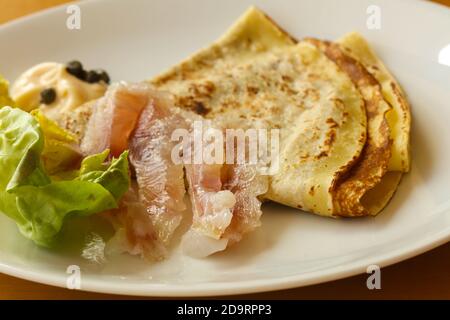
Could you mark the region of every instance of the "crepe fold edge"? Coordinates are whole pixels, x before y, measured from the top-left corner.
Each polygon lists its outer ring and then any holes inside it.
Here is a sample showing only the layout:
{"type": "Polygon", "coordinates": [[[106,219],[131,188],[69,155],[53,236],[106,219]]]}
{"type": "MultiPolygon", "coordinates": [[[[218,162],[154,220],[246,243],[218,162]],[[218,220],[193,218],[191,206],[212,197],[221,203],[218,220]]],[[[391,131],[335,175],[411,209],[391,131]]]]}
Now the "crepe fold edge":
{"type": "Polygon", "coordinates": [[[347,56],[358,61],[378,83],[383,97],[386,103],[390,105],[390,110],[386,111],[385,118],[389,126],[391,145],[390,151],[391,155],[388,162],[386,172],[381,178],[378,184],[368,190],[360,200],[361,205],[366,208],[366,214],[371,215],[377,215],[387,204],[395,192],[401,180],[403,173],[409,172],[411,164],[410,147],[411,114],[410,107],[405,94],[400,85],[384,64],[377,56],[362,35],[356,32],[350,32],[339,39],[335,42],[347,56]]]}
{"type": "Polygon", "coordinates": [[[214,59],[218,59],[222,58],[222,48],[228,48],[226,61],[230,63],[243,63],[253,58],[254,53],[262,54],[275,48],[280,49],[294,45],[298,41],[278,25],[267,15],[256,7],[250,6],[242,15],[221,37],[210,45],[189,56],[178,64],[172,67],[148,81],[154,85],[157,86],[162,84],[175,75],[181,79],[190,77],[198,72],[196,69],[198,63],[202,64],[202,73],[203,73],[215,68],[214,59]],[[248,51],[242,47],[241,43],[244,38],[257,44],[248,51]]]}
{"type": "Polygon", "coordinates": [[[410,107],[405,94],[398,82],[374,52],[362,35],[356,32],[350,32],[336,41],[340,45],[347,55],[352,57],[360,62],[373,76],[379,83],[381,87],[384,99],[392,106],[392,110],[388,112],[386,116],[391,132],[391,139],[393,140],[392,149],[392,155],[389,163],[388,170],[393,171],[408,172],[410,169],[410,138],[411,118],[410,107]]]}
{"type": "Polygon", "coordinates": [[[335,43],[313,39],[306,39],[317,47],[343,71],[347,74],[360,93],[364,100],[367,118],[367,139],[359,159],[348,171],[343,178],[339,179],[332,187],[333,203],[334,210],[333,215],[342,216],[357,216],[372,215],[378,213],[371,211],[374,206],[367,207],[361,200],[366,193],[380,183],[387,171],[391,156],[392,140],[386,115],[392,108],[383,98],[380,84],[365,68],[360,62],[345,54],[341,46],[335,43]]]}
{"type": "MultiPolygon", "coordinates": [[[[343,172],[336,173],[329,191],[332,196],[332,208],[325,210],[304,209],[321,215],[330,216],[356,216],[375,215],[383,209],[394,193],[401,178],[401,172],[409,171],[409,130],[410,122],[409,107],[400,87],[360,35],[351,32],[336,43],[316,41],[329,58],[348,74],[368,105],[372,108],[368,115],[368,132],[372,131],[372,138],[357,160],[343,172]],[[348,71],[355,67],[363,75],[353,79],[348,71]]],[[[242,63],[251,61],[255,51],[261,53],[285,49],[296,44],[295,39],[278,26],[267,15],[252,6],[227,32],[209,47],[201,50],[174,67],[150,81],[157,86],[164,83],[168,78],[182,80],[200,72],[207,72],[215,68],[215,59],[222,58],[228,63],[242,63]],[[257,46],[252,48],[253,52],[239,46],[244,37],[250,37],[257,46]],[[227,58],[220,57],[222,47],[227,47],[227,58]],[[198,63],[202,64],[201,71],[195,70],[198,63]]],[[[299,208],[297,200],[287,201],[272,194],[270,200],[299,208]]]]}

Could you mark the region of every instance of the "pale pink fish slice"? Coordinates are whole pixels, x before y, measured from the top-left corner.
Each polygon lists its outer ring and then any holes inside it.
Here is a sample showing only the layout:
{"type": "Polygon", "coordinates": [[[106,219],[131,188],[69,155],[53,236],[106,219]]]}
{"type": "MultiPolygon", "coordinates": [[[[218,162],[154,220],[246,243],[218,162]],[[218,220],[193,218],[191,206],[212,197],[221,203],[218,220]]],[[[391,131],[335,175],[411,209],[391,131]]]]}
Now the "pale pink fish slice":
{"type": "Polygon", "coordinates": [[[102,98],[98,99],[94,104],[93,114],[89,120],[84,137],[81,144],[81,150],[86,155],[99,153],[107,149],[111,149],[111,156],[119,156],[124,150],[128,149],[128,140],[135,128],[140,115],[149,102],[149,98],[148,93],[149,89],[149,85],[143,83],[131,84],[118,83],[111,86],[102,98]]]}
{"type": "Polygon", "coordinates": [[[150,215],[147,212],[143,204],[139,199],[136,186],[128,191],[121,200],[120,207],[107,213],[106,217],[110,220],[116,230],[114,236],[107,242],[105,250],[107,255],[112,255],[124,253],[128,253],[134,255],[139,255],[151,261],[164,259],[167,255],[167,250],[158,239],[158,237],[150,215]]]}
{"type": "Polygon", "coordinates": [[[232,192],[222,189],[221,175],[222,165],[208,165],[196,164],[194,165],[186,165],[186,177],[188,182],[193,216],[192,225],[188,232],[183,236],[182,244],[183,250],[186,254],[196,257],[205,257],[215,252],[224,250],[227,245],[227,240],[221,237],[231,222],[233,207],[235,204],[235,198],[232,192]]]}
{"type": "Polygon", "coordinates": [[[186,207],[184,202],[185,190],[183,164],[175,164],[171,158],[171,153],[176,144],[171,139],[172,132],[178,128],[188,127],[187,122],[177,112],[167,94],[153,90],[148,84],[120,84],[110,90],[98,104],[89,124],[89,129],[84,141],[84,149],[86,153],[95,153],[108,148],[119,153],[128,147],[130,161],[136,180],[133,187],[123,198],[119,209],[113,211],[108,215],[116,229],[116,234],[108,244],[108,252],[127,252],[134,255],[140,255],[150,260],[158,260],[166,257],[172,236],[182,219],[186,207]]]}
{"type": "Polygon", "coordinates": [[[243,235],[253,230],[260,225],[261,209],[261,203],[258,196],[267,192],[267,178],[258,174],[256,165],[238,164],[229,165],[219,164],[186,164],[186,175],[193,212],[193,219],[191,229],[184,235],[182,243],[184,252],[195,257],[204,257],[219,251],[225,250],[228,246],[241,240],[243,235]]]}
{"type": "MultiPolygon", "coordinates": [[[[208,149],[208,143],[203,140],[203,132],[198,136],[195,129],[196,123],[191,135],[190,147],[188,157],[183,158],[189,162],[185,164],[186,178],[188,185],[189,194],[192,206],[192,223],[191,227],[183,237],[182,242],[182,246],[184,253],[196,257],[203,257],[225,249],[227,245],[227,240],[221,237],[231,222],[233,206],[235,205],[235,198],[232,192],[223,189],[222,176],[224,167],[223,163],[206,164],[206,159],[204,159],[203,150],[208,149]],[[202,149],[195,148],[201,138],[202,142],[202,149]]],[[[211,122],[203,121],[201,127],[205,130],[213,128],[211,122]]]]}
{"type": "Polygon", "coordinates": [[[233,209],[233,216],[231,222],[223,236],[229,240],[228,244],[230,245],[240,241],[244,235],[254,230],[262,224],[260,220],[262,213],[261,206],[262,204],[258,197],[264,194],[268,191],[268,176],[259,174],[258,170],[256,165],[246,164],[237,164],[229,166],[228,178],[224,186],[226,189],[231,191],[235,195],[236,203],[233,209]]]}
{"type": "Polygon", "coordinates": [[[145,209],[145,213],[152,224],[154,234],[158,243],[164,247],[169,246],[171,239],[183,216],[183,212],[186,208],[184,201],[185,192],[183,163],[177,164],[171,158],[172,151],[177,145],[171,138],[172,132],[176,129],[188,126],[187,122],[180,116],[172,106],[171,100],[164,94],[150,89],[149,94],[149,104],[141,115],[136,128],[129,142],[130,154],[130,162],[134,168],[138,185],[139,201],[145,209]]]}
{"type": "Polygon", "coordinates": [[[221,174],[222,165],[186,165],[186,173],[190,192],[193,214],[193,220],[192,227],[206,235],[213,238],[219,239],[231,221],[232,213],[232,209],[235,203],[235,199],[231,192],[222,189],[221,174]]]}

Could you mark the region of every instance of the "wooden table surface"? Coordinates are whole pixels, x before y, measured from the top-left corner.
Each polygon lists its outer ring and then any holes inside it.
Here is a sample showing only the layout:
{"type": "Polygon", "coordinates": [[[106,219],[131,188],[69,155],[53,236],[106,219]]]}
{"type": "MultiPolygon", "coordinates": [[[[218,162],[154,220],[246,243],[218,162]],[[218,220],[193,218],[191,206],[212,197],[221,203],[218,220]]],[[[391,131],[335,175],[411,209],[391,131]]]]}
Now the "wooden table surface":
{"type": "MultiPolygon", "coordinates": [[[[367,274],[362,275],[318,285],[288,290],[248,295],[234,296],[230,298],[271,299],[413,299],[450,299],[450,242],[440,247],[419,256],[389,267],[383,268],[381,272],[382,289],[378,290],[368,290],[366,286],[367,274]]],[[[107,299],[128,298],[130,297],[91,293],[48,286],[27,281],[6,275],[0,273],[0,299],[107,299]]],[[[18,17],[69,1],[65,0],[0,0],[0,24],[18,17]]],[[[450,0],[437,0],[439,3],[450,6],[450,0]]]]}

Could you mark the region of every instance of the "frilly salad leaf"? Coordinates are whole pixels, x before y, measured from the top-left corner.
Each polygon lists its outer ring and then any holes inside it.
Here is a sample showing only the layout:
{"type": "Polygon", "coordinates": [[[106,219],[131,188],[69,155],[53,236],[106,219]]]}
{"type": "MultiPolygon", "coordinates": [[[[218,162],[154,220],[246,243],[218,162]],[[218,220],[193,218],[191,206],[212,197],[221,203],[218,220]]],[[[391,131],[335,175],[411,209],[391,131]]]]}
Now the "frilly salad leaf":
{"type": "Polygon", "coordinates": [[[64,170],[72,168],[81,161],[82,157],[78,147],[78,141],[77,137],[60,127],[54,122],[46,117],[44,115],[39,109],[35,109],[30,113],[35,117],[39,124],[44,136],[44,147],[41,156],[46,171],[51,175],[53,175],[64,170]]]}
{"type": "Polygon", "coordinates": [[[104,163],[109,154],[109,150],[105,150],[103,153],[85,158],[81,164],[81,168],[78,175],[78,179],[82,181],[91,181],[100,184],[106,189],[117,199],[121,197],[129,188],[128,159],[128,151],[124,151],[118,158],[112,160],[110,164],[107,167],[104,163]]]}
{"type": "Polygon", "coordinates": [[[129,187],[129,179],[127,151],[118,158],[113,160],[110,165],[103,164],[109,153],[108,149],[101,154],[88,157],[82,161],[80,170],[72,173],[72,180],[52,180],[45,170],[41,158],[44,148],[44,135],[38,121],[31,115],[19,109],[5,107],[0,109],[0,211],[8,216],[16,222],[22,234],[41,246],[51,246],[57,237],[66,218],[71,215],[85,216],[118,207],[117,202],[129,187]]]}
{"type": "MultiPolygon", "coordinates": [[[[45,169],[51,175],[74,166],[80,162],[82,157],[78,149],[78,142],[76,136],[58,126],[57,124],[44,116],[42,112],[37,109],[31,113],[38,121],[44,135],[44,148],[41,155],[45,169]]],[[[4,106],[17,107],[17,105],[9,95],[9,82],[0,75],[0,108],[4,107],[4,106]]]]}
{"type": "Polygon", "coordinates": [[[0,108],[6,106],[15,107],[15,102],[10,98],[9,93],[9,84],[7,80],[5,79],[0,75],[0,108]]]}

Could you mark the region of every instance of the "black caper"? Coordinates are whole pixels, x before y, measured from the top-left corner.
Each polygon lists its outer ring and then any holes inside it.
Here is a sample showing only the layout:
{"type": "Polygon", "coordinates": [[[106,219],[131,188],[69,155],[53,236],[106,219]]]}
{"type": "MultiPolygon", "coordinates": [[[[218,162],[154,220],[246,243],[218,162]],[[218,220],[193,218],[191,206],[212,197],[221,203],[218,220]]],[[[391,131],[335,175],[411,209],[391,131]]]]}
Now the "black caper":
{"type": "Polygon", "coordinates": [[[40,92],[41,101],[40,102],[48,105],[54,102],[56,98],[56,91],[52,88],[47,88],[40,92]]]}
{"type": "Polygon", "coordinates": [[[100,81],[106,82],[104,83],[108,84],[110,83],[110,78],[107,72],[103,70],[97,70],[98,75],[99,73],[100,81]]]}
{"type": "Polygon", "coordinates": [[[89,83],[96,83],[100,81],[100,76],[97,72],[90,70],[92,71],[87,71],[85,76],[84,80],[89,83]]]}
{"type": "Polygon", "coordinates": [[[67,63],[66,68],[67,72],[73,75],[79,79],[82,81],[85,73],[82,66],[81,62],[75,60],[67,63]]]}

